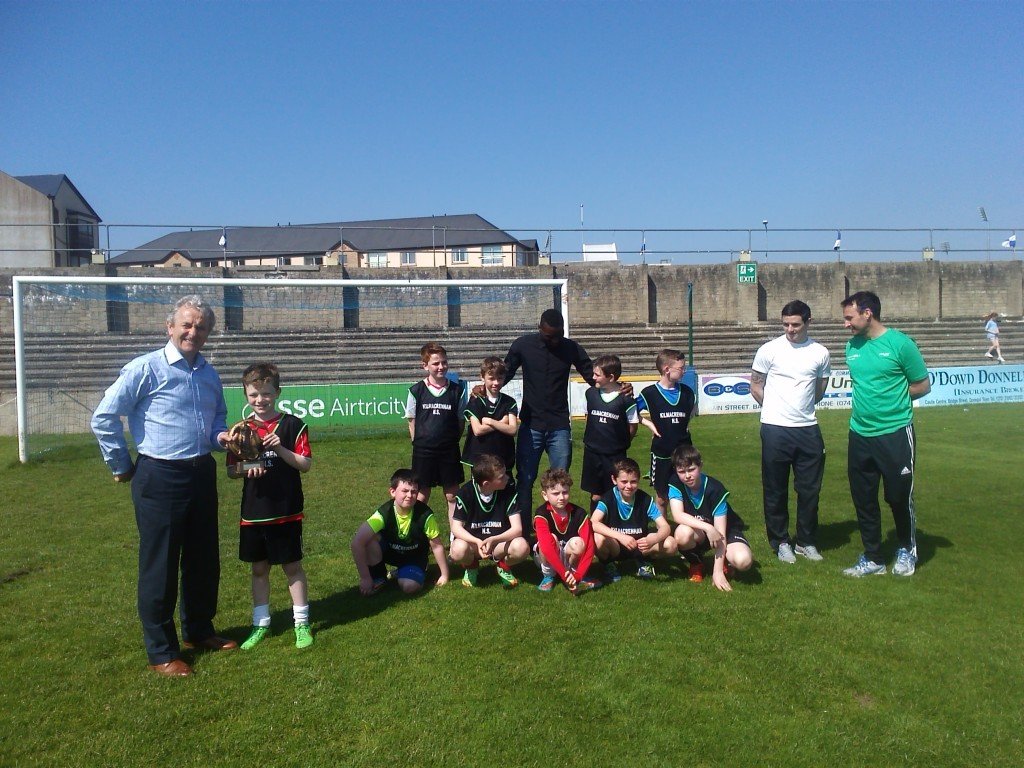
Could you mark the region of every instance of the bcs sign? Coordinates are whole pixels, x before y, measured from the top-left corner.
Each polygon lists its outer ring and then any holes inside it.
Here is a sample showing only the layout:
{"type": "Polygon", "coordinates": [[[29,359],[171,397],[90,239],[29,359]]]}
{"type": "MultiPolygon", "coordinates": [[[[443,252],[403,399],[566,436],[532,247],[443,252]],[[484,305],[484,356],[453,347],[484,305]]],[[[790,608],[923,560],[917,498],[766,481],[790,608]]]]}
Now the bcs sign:
{"type": "Polygon", "coordinates": [[[758,410],[758,406],[750,395],[750,386],[749,375],[723,374],[719,375],[700,375],[700,397],[699,412],[703,414],[724,413],[753,412],[758,410]]]}

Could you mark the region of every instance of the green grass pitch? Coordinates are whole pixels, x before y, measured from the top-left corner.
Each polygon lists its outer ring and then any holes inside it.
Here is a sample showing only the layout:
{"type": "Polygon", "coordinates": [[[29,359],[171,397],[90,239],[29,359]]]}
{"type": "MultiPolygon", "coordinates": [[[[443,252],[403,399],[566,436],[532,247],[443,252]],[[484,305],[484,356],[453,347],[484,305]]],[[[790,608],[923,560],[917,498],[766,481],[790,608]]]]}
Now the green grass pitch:
{"type": "MultiPolygon", "coordinates": [[[[631,578],[575,599],[562,588],[543,596],[532,563],[516,569],[524,584],[508,593],[488,568],[473,591],[454,583],[408,600],[391,591],[369,599],[359,596],[348,544],[357,526],[384,497],[390,471],[408,463],[409,447],[402,434],[375,437],[313,436],[315,465],[304,480],[307,497],[305,540],[316,644],[305,652],[294,649],[286,587],[279,569],[272,574],[273,635],[253,651],[200,655],[191,680],[164,680],[147,672],[135,607],[136,530],[128,488],[113,485],[95,447],[66,449],[21,467],[13,438],[0,438],[0,765],[7,766],[542,766],[1004,766],[1020,764],[1024,681],[1022,601],[1024,405],[990,405],[917,410],[919,569],[913,578],[846,579],[840,573],[861,551],[845,474],[847,413],[820,414],[829,454],[822,498],[820,543],[826,562],[781,566],[766,545],[760,511],[759,441],[756,415],[704,417],[692,426],[708,472],[724,480],[747,523],[757,565],[729,594],[688,582],[666,567],[651,584],[631,578]]],[[[222,578],[218,630],[243,639],[250,619],[249,571],[236,557],[239,484],[223,478],[221,489],[222,578]]],[[[646,467],[647,440],[641,434],[630,453],[646,467]]],[[[574,476],[578,478],[582,447],[577,438],[574,476]]],[[[883,516],[891,554],[893,525],[883,516]]]]}

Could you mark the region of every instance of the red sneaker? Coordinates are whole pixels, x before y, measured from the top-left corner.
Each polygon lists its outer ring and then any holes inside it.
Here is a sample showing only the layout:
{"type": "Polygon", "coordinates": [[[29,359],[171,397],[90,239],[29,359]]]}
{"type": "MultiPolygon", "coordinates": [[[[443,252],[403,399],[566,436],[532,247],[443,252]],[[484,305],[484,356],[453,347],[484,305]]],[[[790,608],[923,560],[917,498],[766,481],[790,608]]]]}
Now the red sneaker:
{"type": "Polygon", "coordinates": [[[704,577],[704,564],[701,562],[690,563],[689,570],[689,581],[695,583],[699,583],[703,581],[704,577]]]}

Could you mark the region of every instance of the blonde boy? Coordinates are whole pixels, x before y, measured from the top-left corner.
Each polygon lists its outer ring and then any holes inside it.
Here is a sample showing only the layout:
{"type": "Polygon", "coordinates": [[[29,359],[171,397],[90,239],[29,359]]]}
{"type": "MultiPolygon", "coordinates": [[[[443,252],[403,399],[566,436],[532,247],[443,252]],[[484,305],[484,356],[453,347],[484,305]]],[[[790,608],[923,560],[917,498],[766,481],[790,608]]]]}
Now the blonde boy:
{"type": "Polygon", "coordinates": [[[667,514],[667,495],[669,481],[674,474],[671,457],[675,449],[681,445],[691,445],[692,441],[688,428],[690,420],[695,414],[696,395],[692,389],[681,381],[686,369],[684,352],[674,349],[663,349],[656,358],[656,367],[660,375],[658,382],[643,389],[637,399],[637,408],[641,413],[647,412],[649,417],[642,420],[643,424],[652,431],[650,483],[656,492],[656,501],[663,514],[667,514]]]}
{"type": "Polygon", "coordinates": [[[307,577],[302,566],[302,525],[304,500],[300,475],[311,468],[312,460],[306,425],[299,418],[276,411],[276,403],[281,391],[278,367],[268,362],[249,366],[243,373],[242,382],[252,415],[248,422],[262,440],[263,453],[251,468],[233,453],[228,454],[227,472],[230,478],[244,478],[241,505],[239,556],[242,561],[251,563],[253,608],[251,632],[241,646],[243,650],[251,650],[269,633],[271,622],[269,602],[270,594],[269,574],[272,565],[280,565],[287,579],[292,602],[296,648],[305,648],[314,643],[309,618],[307,577]]]}

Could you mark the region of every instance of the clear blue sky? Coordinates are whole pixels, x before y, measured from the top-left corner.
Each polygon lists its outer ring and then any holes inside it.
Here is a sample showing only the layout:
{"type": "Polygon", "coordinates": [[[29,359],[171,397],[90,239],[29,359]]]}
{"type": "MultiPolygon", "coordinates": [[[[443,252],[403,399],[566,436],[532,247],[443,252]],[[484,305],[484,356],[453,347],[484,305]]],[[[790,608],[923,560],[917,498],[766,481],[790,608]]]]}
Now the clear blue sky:
{"type": "MultiPolygon", "coordinates": [[[[523,237],[545,238],[545,229],[578,227],[582,202],[587,228],[754,228],[754,252],[764,248],[763,218],[772,228],[982,227],[977,206],[986,206],[993,232],[935,237],[965,248],[993,247],[1024,222],[1024,2],[672,3],[655,2],[61,3],[1,0],[0,169],[13,175],[66,172],[107,223],[263,225],[474,212],[523,237]]],[[[719,247],[723,239],[650,234],[647,248],[719,247]]],[[[769,247],[831,247],[834,233],[805,238],[769,233],[769,247]]],[[[615,241],[635,257],[638,234],[588,233],[587,242],[615,241]]],[[[579,234],[555,234],[555,250],[578,248],[579,234]]],[[[156,232],[120,234],[120,247],[138,244],[156,232]]],[[[844,249],[858,246],[856,233],[843,232],[844,249]]],[[[744,247],[747,235],[732,236],[727,247],[744,247]]]]}

